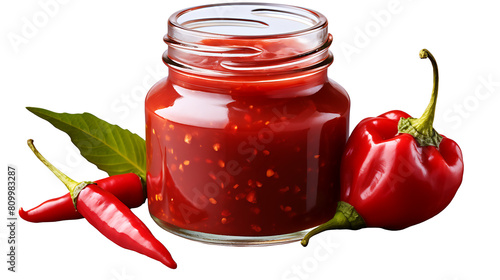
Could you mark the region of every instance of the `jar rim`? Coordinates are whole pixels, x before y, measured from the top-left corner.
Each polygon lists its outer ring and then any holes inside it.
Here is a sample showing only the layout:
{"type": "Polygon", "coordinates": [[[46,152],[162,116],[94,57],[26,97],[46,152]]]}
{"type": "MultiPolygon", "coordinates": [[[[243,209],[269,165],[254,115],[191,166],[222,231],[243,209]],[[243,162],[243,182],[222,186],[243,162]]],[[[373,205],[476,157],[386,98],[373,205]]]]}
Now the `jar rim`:
{"type": "Polygon", "coordinates": [[[208,37],[220,39],[244,39],[244,40],[273,38],[299,36],[327,28],[328,22],[324,15],[314,10],[293,5],[272,3],[250,2],[236,2],[232,3],[223,3],[202,5],[180,10],[170,16],[168,22],[169,28],[173,28],[185,32],[191,33],[196,36],[208,37]],[[181,17],[193,12],[202,10],[224,8],[231,6],[237,6],[241,7],[260,6],[261,8],[251,10],[252,14],[257,14],[261,16],[280,18],[286,20],[300,22],[310,26],[305,28],[291,31],[268,34],[255,34],[251,35],[237,34],[224,34],[196,29],[190,27],[195,22],[198,26],[203,24],[203,20],[209,21],[215,21],[220,20],[220,24],[229,23],[234,20],[233,24],[247,24],[247,28],[254,23],[254,27],[265,25],[269,27],[264,21],[258,20],[235,18],[217,17],[198,19],[188,24],[178,21],[181,17]]]}
{"type": "Polygon", "coordinates": [[[332,42],[332,37],[328,32],[328,22],[325,16],[312,10],[292,5],[251,2],[237,2],[231,3],[213,4],[198,6],[175,12],[169,19],[168,32],[163,39],[168,46],[168,50],[163,55],[163,61],[171,69],[189,73],[210,76],[242,76],[265,77],[280,75],[293,75],[304,72],[319,71],[329,66],[333,61],[333,56],[328,49],[332,42]]]}

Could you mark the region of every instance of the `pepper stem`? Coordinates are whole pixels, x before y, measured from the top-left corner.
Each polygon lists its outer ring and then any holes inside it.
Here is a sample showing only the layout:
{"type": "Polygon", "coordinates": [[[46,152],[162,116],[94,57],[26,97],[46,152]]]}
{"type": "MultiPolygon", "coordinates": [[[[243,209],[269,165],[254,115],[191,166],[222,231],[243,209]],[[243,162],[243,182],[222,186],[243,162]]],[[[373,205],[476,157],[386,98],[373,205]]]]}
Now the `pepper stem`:
{"type": "Polygon", "coordinates": [[[363,219],[356,211],[353,206],[345,202],[341,201],[338,204],[336,212],[333,218],[325,223],[315,228],[306,234],[301,241],[301,246],[307,246],[310,238],[315,235],[321,232],[332,229],[349,229],[356,230],[361,228],[366,227],[366,225],[363,219]]]}
{"type": "Polygon", "coordinates": [[[438,68],[437,63],[433,55],[426,49],[422,49],[419,54],[421,59],[428,58],[431,62],[433,69],[433,86],[431,99],[426,109],[420,118],[401,118],[398,124],[398,133],[407,133],[413,136],[420,146],[433,146],[438,147],[442,139],[442,136],[434,130],[433,125],[437,100],[439,79],[438,68]]]}
{"type": "Polygon", "coordinates": [[[34,142],[31,138],[27,142],[30,148],[39,160],[46,166],[47,166],[50,171],[65,185],[70,192],[74,204],[76,209],[76,199],[80,191],[86,186],[93,183],[86,181],[79,183],[75,181],[62,172],[48,161],[36,148],[33,143],[34,142]]]}

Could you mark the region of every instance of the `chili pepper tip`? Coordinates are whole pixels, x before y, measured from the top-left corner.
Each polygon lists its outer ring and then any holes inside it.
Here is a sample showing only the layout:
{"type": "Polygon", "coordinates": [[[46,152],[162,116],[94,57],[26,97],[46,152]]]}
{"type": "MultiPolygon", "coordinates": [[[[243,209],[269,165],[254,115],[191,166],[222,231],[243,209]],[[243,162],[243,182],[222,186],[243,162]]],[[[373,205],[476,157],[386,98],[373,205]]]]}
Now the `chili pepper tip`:
{"type": "Polygon", "coordinates": [[[18,212],[20,217],[25,220],[29,221],[28,218],[27,212],[25,211],[24,210],[21,206],[18,212]]]}

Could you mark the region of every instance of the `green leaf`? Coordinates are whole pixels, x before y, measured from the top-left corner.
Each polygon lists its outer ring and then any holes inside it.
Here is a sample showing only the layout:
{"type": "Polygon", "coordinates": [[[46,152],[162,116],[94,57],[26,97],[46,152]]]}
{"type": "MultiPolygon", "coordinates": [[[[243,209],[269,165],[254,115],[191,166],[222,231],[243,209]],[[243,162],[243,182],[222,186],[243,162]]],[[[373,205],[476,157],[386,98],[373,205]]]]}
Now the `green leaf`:
{"type": "Polygon", "coordinates": [[[66,133],[70,136],[71,140],[80,151],[81,155],[100,169],[108,173],[109,176],[127,173],[135,173],[142,178],[144,183],[146,176],[146,148],[144,139],[130,131],[102,120],[89,113],[78,114],[60,113],[56,113],[45,109],[32,107],[26,107],[29,111],[52,124],[56,128],[66,133]]]}

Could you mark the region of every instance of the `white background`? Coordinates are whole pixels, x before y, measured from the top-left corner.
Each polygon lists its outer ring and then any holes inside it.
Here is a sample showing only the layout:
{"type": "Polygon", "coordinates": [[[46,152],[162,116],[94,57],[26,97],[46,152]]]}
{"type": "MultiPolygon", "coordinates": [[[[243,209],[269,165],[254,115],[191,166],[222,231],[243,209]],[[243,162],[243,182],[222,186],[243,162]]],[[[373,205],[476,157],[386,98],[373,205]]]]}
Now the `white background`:
{"type": "MultiPolygon", "coordinates": [[[[434,279],[438,280],[499,279],[500,246],[498,217],[500,210],[498,110],[500,103],[500,78],[499,5],[494,1],[417,1],[403,0],[351,1],[290,0],[281,2],[304,6],[321,12],[327,16],[334,39],[331,49],[336,57],[329,76],[346,88],[352,98],[351,129],[364,117],[375,116],[391,109],[400,109],[418,117],[427,105],[432,87],[432,69],[428,60],[419,60],[418,51],[427,47],[437,59],[440,69],[440,91],[435,126],[438,131],[457,141],[464,153],[465,171],[463,183],[449,207],[433,219],[402,231],[391,232],[379,229],[365,229],[358,231],[330,231],[317,236],[306,249],[298,243],[258,248],[241,248],[207,245],[177,237],[162,230],[150,219],[145,204],[134,211],[169,249],[180,266],[174,271],[139,254],[118,247],[103,237],[84,220],[41,224],[18,221],[18,273],[8,273],[5,261],[0,265],[1,279],[94,279],[117,280],[148,279],[377,279],[434,279]]],[[[148,88],[168,71],[160,59],[166,46],[162,41],[169,15],[181,8],[215,2],[194,0],[176,1],[1,1],[0,8],[1,165],[0,234],[0,259],[5,260],[7,252],[6,166],[11,163],[18,167],[18,203],[28,209],[42,201],[65,193],[65,188],[33,155],[25,143],[32,137],[43,154],[77,181],[106,177],[104,173],[82,159],[66,135],[27,111],[26,106],[42,107],[58,112],[88,112],[144,136],[143,100],[148,88]]]]}

